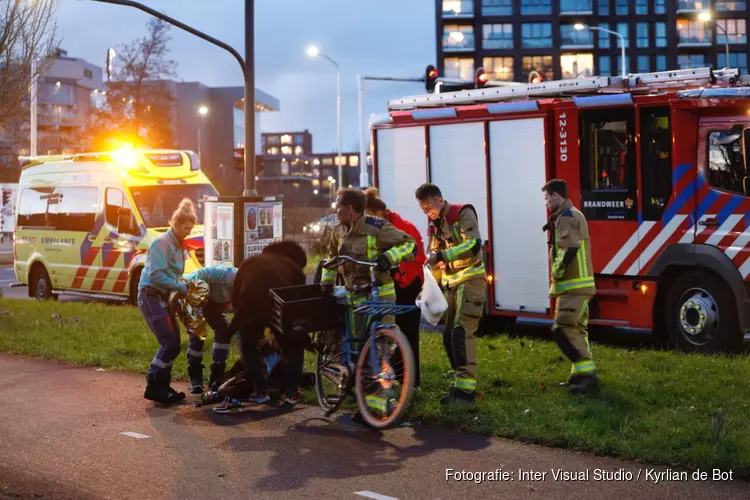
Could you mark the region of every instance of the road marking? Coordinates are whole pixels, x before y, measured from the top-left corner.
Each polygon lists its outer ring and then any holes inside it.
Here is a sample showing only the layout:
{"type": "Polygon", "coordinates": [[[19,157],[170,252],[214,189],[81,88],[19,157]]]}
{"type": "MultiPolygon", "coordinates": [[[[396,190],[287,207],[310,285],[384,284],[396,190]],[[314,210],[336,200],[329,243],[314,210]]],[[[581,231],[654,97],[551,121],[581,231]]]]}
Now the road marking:
{"type": "Polygon", "coordinates": [[[369,491],[361,491],[359,492],[355,492],[354,494],[376,500],[399,500],[395,497],[392,497],[373,492],[369,491]]]}
{"type": "Polygon", "coordinates": [[[121,432],[120,434],[127,436],[132,437],[139,439],[150,438],[150,436],[133,432],[121,432]]]}

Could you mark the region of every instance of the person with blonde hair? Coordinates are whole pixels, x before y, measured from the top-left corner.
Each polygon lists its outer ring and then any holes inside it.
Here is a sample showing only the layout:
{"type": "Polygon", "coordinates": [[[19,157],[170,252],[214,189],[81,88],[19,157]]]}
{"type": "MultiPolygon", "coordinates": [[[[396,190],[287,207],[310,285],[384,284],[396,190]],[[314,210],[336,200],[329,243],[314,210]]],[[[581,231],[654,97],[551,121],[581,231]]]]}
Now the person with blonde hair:
{"type": "Polygon", "coordinates": [[[183,246],[184,240],[191,232],[197,221],[197,217],[193,202],[189,199],[183,199],[170,219],[170,229],[153,240],[148,250],[138,289],[138,307],[160,345],[152,361],[146,378],[147,382],[144,398],[164,404],[171,404],[185,399],[185,394],[177,391],[170,386],[172,365],[180,351],[180,332],[176,318],[172,317],[168,306],[170,294],[176,291],[183,296],[188,294],[187,283],[181,280],[184,270],[187,252],[183,246]]]}

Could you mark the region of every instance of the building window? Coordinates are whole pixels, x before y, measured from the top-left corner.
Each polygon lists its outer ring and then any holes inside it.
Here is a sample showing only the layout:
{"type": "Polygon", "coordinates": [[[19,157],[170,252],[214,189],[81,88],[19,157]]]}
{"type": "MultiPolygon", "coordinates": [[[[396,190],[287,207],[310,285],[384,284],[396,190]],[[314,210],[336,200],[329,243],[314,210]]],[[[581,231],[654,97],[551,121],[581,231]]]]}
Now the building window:
{"type": "Polygon", "coordinates": [[[272,147],[268,149],[268,154],[273,155],[278,155],[279,153],[279,148],[277,147],[272,147]]]}
{"type": "Polygon", "coordinates": [[[554,75],[553,60],[552,56],[524,56],[522,59],[522,68],[523,72],[521,81],[528,81],[529,74],[533,71],[537,71],[545,80],[550,80],[554,79],[554,75]]]}
{"type": "Polygon", "coordinates": [[[666,71],[667,69],[667,60],[665,55],[657,55],[656,58],[656,71],[666,71]]]}
{"type": "Polygon", "coordinates": [[[443,49],[447,51],[452,50],[474,50],[474,37],[473,26],[469,25],[445,25],[443,29],[443,49]]]}
{"type": "Polygon", "coordinates": [[[654,13],[657,14],[665,14],[666,12],[666,6],[665,4],[666,0],[654,0],[654,13]]]}
{"type": "Polygon", "coordinates": [[[701,11],[710,9],[710,0],[677,0],[677,8],[678,12],[682,10],[687,11],[701,11]]]}
{"type": "Polygon", "coordinates": [[[292,154],[292,150],[291,146],[282,146],[281,149],[281,153],[284,155],[290,155],[292,154]]]}
{"type": "Polygon", "coordinates": [[[648,73],[650,70],[650,63],[648,55],[638,55],[637,58],[637,73],[648,73]]]}
{"type": "Polygon", "coordinates": [[[728,40],[729,44],[747,44],[746,19],[730,19],[728,20],[716,20],[718,28],[717,29],[716,44],[726,44],[728,40]]]}
{"type": "Polygon", "coordinates": [[[746,174],[742,149],[742,132],[727,128],[726,130],[716,130],[708,133],[708,163],[707,176],[708,184],[719,189],[739,194],[744,195],[743,180],[746,174]]]}
{"type": "Polygon", "coordinates": [[[561,0],[560,5],[560,9],[561,13],[566,14],[587,14],[593,12],[592,7],[592,0],[561,0]]]}
{"type": "Polygon", "coordinates": [[[609,0],[598,0],[598,13],[600,16],[609,15],[610,9],[609,4],[609,0]]]}
{"type": "MultiPolygon", "coordinates": [[[[610,48],[610,44],[611,34],[600,30],[599,29],[598,36],[599,49],[605,49],[610,48]]],[[[605,29],[609,29],[609,23],[600,23],[599,26],[605,29]]]]}
{"type": "Polygon", "coordinates": [[[482,0],[482,16],[509,16],[513,14],[513,5],[512,7],[513,0],[482,0]]]}
{"type": "MultiPolygon", "coordinates": [[[[629,74],[630,68],[630,62],[629,57],[627,54],[625,57],[625,72],[629,74]]],[[[622,64],[622,57],[620,56],[616,56],[617,66],[618,73],[619,72],[621,72],[622,64]]]]}
{"type": "Polygon", "coordinates": [[[521,5],[521,15],[551,15],[552,11],[552,6],[551,8],[552,0],[522,0],[521,5]]]}
{"type": "Polygon", "coordinates": [[[444,72],[446,78],[455,78],[472,81],[474,80],[474,58],[446,58],[444,62],[445,69],[444,72]]]}
{"type": "Polygon", "coordinates": [[[552,48],[552,38],[551,23],[526,23],[522,25],[522,48],[552,48]]]}
{"type": "Polygon", "coordinates": [[[93,72],[89,69],[84,69],[83,72],[84,77],[90,79],[94,78],[93,77],[93,72]]]}
{"type": "Polygon", "coordinates": [[[637,15],[647,15],[648,13],[648,1],[650,0],[636,0],[635,10],[637,15]]]}
{"type": "Polygon", "coordinates": [[[294,154],[298,156],[303,154],[303,147],[301,146],[295,146],[294,153],[294,154]]]}
{"type": "Polygon", "coordinates": [[[616,14],[621,16],[628,15],[629,13],[629,0],[616,0],[616,14]]]}
{"type": "Polygon", "coordinates": [[[280,139],[279,136],[274,136],[276,135],[272,136],[268,136],[267,139],[268,144],[278,144],[280,143],[280,139]]]}
{"type": "Polygon", "coordinates": [[[512,24],[485,24],[483,27],[483,41],[482,46],[486,49],[513,49],[513,28],[512,24]]]}
{"type": "Polygon", "coordinates": [[[281,136],[280,140],[281,144],[292,144],[292,139],[291,135],[285,134],[281,136]]]}
{"type": "Polygon", "coordinates": [[[591,30],[576,30],[573,25],[561,25],[561,46],[576,46],[593,47],[593,34],[591,30]]]}
{"type": "Polygon", "coordinates": [[[359,165],[359,157],[355,155],[353,155],[349,157],[349,166],[354,167],[358,167],[359,165]]]}
{"type": "Polygon", "coordinates": [[[328,157],[322,159],[322,164],[325,165],[333,165],[333,158],[328,157]]]}
{"type": "Polygon", "coordinates": [[[599,56],[599,76],[612,76],[611,69],[611,63],[610,56],[599,56]]]}
{"type": "Polygon", "coordinates": [[[678,69],[689,69],[706,67],[706,58],[704,54],[678,54],[678,69]]]}
{"type": "Polygon", "coordinates": [[[562,54],[560,57],[560,63],[562,78],[565,79],[575,79],[581,77],[589,77],[593,75],[594,71],[594,60],[592,54],[562,54]]]}
{"type": "Polygon", "coordinates": [[[742,11],[746,10],[746,2],[743,0],[739,1],[733,0],[715,0],[715,9],[718,11],[742,11]]]}
{"type": "Polygon", "coordinates": [[[666,23],[662,22],[656,22],[655,25],[655,39],[656,47],[667,47],[667,36],[666,23]]]}
{"type": "Polygon", "coordinates": [[[299,134],[298,134],[294,136],[294,144],[297,145],[303,145],[304,143],[304,139],[303,135],[299,134]]]}
{"type": "Polygon", "coordinates": [[[514,81],[514,62],[513,57],[485,57],[483,60],[483,68],[490,76],[490,80],[501,81],[514,81]]]}
{"type": "Polygon", "coordinates": [[[637,23],[636,27],[637,29],[637,48],[647,48],[649,45],[649,23],[637,23]]]}
{"type": "MultiPolygon", "coordinates": [[[[617,31],[624,39],[624,43],[626,48],[630,47],[629,42],[629,27],[627,23],[617,23],[617,31]]],[[[618,47],[621,42],[618,36],[618,47]]]]}
{"type": "Polygon", "coordinates": [[[469,17],[474,15],[474,4],[473,0],[443,0],[442,5],[443,13],[443,17],[456,17],[460,16],[462,17],[466,16],[469,17]]]}
{"type": "Polygon", "coordinates": [[[743,52],[729,54],[729,64],[726,64],[726,53],[722,51],[723,52],[717,53],[717,66],[720,68],[728,67],[731,68],[736,68],[740,70],[740,73],[744,75],[748,73],[747,54],[743,52]]]}
{"type": "Polygon", "coordinates": [[[703,21],[680,19],[676,24],[679,44],[711,44],[711,31],[703,21]]]}

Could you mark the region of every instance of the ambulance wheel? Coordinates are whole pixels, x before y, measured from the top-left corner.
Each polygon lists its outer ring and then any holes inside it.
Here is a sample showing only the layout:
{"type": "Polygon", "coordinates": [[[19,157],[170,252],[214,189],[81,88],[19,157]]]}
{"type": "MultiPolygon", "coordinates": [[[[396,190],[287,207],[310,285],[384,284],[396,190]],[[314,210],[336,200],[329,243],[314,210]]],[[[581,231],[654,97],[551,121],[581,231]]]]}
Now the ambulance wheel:
{"type": "Polygon", "coordinates": [[[679,276],[672,284],[666,296],[664,311],[665,317],[663,323],[666,329],[670,343],[685,352],[711,352],[736,351],[742,344],[743,337],[733,295],[728,286],[718,276],[702,271],[692,271],[679,276]]]}
{"type": "Polygon", "coordinates": [[[58,297],[51,292],[53,290],[50,278],[48,273],[42,264],[37,264],[32,267],[31,278],[29,284],[29,295],[38,300],[56,299],[58,297]]]}
{"type": "Polygon", "coordinates": [[[129,301],[131,305],[137,306],[138,286],[143,268],[139,266],[131,272],[131,277],[129,287],[129,301]]]}

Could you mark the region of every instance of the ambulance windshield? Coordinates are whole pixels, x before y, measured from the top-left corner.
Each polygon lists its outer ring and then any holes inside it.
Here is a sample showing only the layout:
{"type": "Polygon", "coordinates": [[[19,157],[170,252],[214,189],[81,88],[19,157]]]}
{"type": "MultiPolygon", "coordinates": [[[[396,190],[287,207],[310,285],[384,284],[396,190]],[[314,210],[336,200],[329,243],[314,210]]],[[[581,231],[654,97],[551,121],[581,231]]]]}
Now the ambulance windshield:
{"type": "Polygon", "coordinates": [[[198,219],[198,225],[204,224],[204,209],[203,196],[218,196],[217,191],[209,184],[177,184],[175,185],[141,186],[134,186],[129,189],[133,199],[146,227],[153,228],[168,227],[170,217],[183,198],[189,198],[195,203],[198,219]]]}

